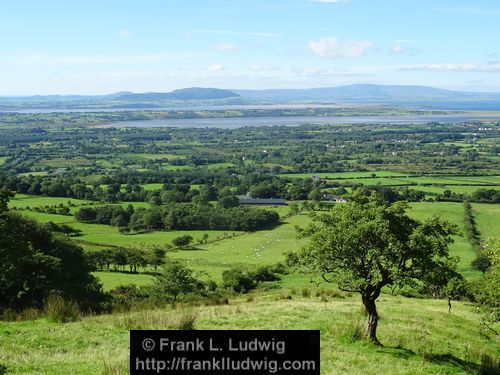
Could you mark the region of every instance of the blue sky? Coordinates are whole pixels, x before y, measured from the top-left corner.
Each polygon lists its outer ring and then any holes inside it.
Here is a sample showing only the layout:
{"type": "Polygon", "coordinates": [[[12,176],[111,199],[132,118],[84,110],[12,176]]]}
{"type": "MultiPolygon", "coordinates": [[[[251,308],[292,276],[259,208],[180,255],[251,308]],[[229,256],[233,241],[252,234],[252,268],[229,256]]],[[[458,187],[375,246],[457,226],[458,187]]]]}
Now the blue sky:
{"type": "Polygon", "coordinates": [[[99,94],[120,91],[165,91],[192,86],[259,89],[266,88],[300,88],[333,86],[352,83],[417,84],[460,90],[500,92],[500,2],[493,0],[466,1],[462,0],[170,0],[31,1],[17,0],[0,2],[0,95],[63,94],[99,94]]]}

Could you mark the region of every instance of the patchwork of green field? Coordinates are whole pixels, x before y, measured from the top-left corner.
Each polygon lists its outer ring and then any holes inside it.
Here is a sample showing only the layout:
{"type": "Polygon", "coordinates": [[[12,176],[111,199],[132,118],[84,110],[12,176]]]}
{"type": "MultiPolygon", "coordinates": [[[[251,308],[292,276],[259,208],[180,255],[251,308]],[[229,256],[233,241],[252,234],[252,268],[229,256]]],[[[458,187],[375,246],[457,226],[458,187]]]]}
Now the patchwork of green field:
{"type": "MultiPolygon", "coordinates": [[[[64,223],[82,231],[83,235],[75,238],[88,250],[104,249],[106,246],[135,247],[146,249],[156,246],[162,247],[170,243],[175,238],[185,234],[191,235],[194,239],[193,249],[169,251],[168,256],[186,262],[190,268],[206,273],[208,277],[220,282],[222,272],[232,266],[273,264],[283,259],[284,252],[299,250],[304,241],[297,239],[295,226],[306,226],[310,219],[305,213],[286,218],[290,210],[290,206],[280,206],[276,207],[265,207],[279,213],[285,222],[277,228],[249,233],[233,231],[161,231],[132,235],[121,234],[117,227],[98,224],[89,224],[77,222],[73,216],[54,215],[23,210],[23,214],[43,222],[64,223]],[[206,233],[210,243],[205,244],[198,243],[206,233]]],[[[424,219],[433,215],[437,215],[458,225],[459,229],[463,232],[463,220],[464,212],[462,203],[440,202],[420,202],[411,204],[411,214],[418,219],[424,219]]],[[[479,229],[483,238],[498,235],[500,228],[497,218],[500,213],[500,205],[482,204],[474,204],[479,229]]],[[[475,278],[480,273],[470,267],[477,254],[464,236],[455,236],[455,242],[450,247],[451,255],[460,257],[459,269],[465,276],[475,278]]],[[[130,279],[128,274],[110,273],[103,282],[107,289],[126,280],[130,283],[134,283],[136,279],[130,279]],[[112,281],[119,274],[120,281],[112,281]]],[[[309,276],[291,275],[282,280],[284,285],[300,287],[309,285],[309,276]]],[[[135,202],[139,205],[148,204],[144,202],[135,202]]],[[[130,203],[121,203],[125,206],[130,203]]]]}
{"type": "Polygon", "coordinates": [[[93,165],[91,161],[82,157],[77,157],[69,159],[61,157],[56,157],[58,158],[46,159],[38,161],[34,165],[34,167],[42,167],[61,168],[65,168],[77,166],[88,166],[93,165]]]}
{"type": "Polygon", "coordinates": [[[6,366],[9,374],[129,374],[129,329],[180,329],[180,322],[193,317],[195,330],[233,330],[308,329],[321,331],[321,374],[343,374],[360,375],[371,374],[420,374],[424,375],[445,374],[474,374],[479,372],[482,357],[499,358],[500,349],[496,341],[486,334],[480,334],[477,318],[474,309],[469,303],[453,302],[453,314],[448,314],[445,300],[425,300],[383,295],[378,300],[378,310],[382,317],[379,323],[378,336],[384,347],[378,347],[356,337],[365,318],[361,313],[361,304],[358,296],[317,296],[320,290],[314,289],[308,298],[293,290],[253,294],[251,299],[244,298],[232,299],[228,305],[187,308],[182,307],[135,311],[110,315],[84,317],[81,321],[64,324],[50,322],[45,319],[15,322],[0,322],[0,362],[6,366]]]}
{"type": "Polygon", "coordinates": [[[462,194],[471,194],[476,191],[483,188],[500,190],[500,176],[445,176],[441,177],[427,176],[409,176],[401,173],[388,171],[378,171],[376,172],[357,172],[304,174],[282,174],[281,177],[300,178],[309,178],[313,176],[341,183],[369,185],[400,186],[407,186],[412,189],[421,191],[427,193],[442,194],[445,190],[449,190],[455,193],[462,194]],[[372,173],[376,173],[376,177],[372,177],[372,173]]]}
{"type": "MultiPolygon", "coordinates": [[[[471,267],[471,262],[476,258],[477,254],[465,236],[464,231],[464,209],[462,203],[442,202],[420,202],[411,204],[411,215],[419,220],[423,220],[434,215],[438,216],[456,224],[461,232],[461,235],[454,236],[455,242],[450,245],[450,255],[461,257],[457,268],[466,278],[475,278],[480,276],[480,272],[471,267]]],[[[496,227],[500,230],[500,222],[496,227]]]]}

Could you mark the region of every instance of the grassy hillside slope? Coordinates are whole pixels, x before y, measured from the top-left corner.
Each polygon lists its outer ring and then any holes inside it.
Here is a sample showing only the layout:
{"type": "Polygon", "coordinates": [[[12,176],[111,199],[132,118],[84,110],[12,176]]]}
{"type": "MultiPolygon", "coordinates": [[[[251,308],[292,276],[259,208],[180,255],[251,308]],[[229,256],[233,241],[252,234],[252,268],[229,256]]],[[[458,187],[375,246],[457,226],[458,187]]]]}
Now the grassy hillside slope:
{"type": "Polygon", "coordinates": [[[205,306],[194,309],[163,309],[85,318],[79,322],[63,324],[51,323],[43,319],[21,322],[0,322],[0,363],[5,365],[13,374],[112,374],[127,373],[129,329],[176,329],[183,318],[196,316],[195,329],[321,329],[321,374],[465,374],[476,373],[480,366],[481,358],[484,354],[494,357],[500,356],[500,346],[491,338],[481,332],[477,318],[470,304],[454,302],[452,313],[448,315],[446,301],[409,299],[383,295],[378,302],[381,315],[379,337],[385,347],[376,347],[358,338],[360,325],[364,320],[358,296],[345,296],[329,293],[320,297],[314,290],[309,298],[292,291],[286,293],[282,291],[268,294],[255,294],[254,298],[233,300],[226,306],[205,306]]]}

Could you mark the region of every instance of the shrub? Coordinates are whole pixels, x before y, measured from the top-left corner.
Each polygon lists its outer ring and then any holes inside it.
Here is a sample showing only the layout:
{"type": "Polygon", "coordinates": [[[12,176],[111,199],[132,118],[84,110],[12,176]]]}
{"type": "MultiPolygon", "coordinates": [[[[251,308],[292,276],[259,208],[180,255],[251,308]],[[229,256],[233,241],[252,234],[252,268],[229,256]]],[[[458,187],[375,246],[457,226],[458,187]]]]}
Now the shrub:
{"type": "Polygon", "coordinates": [[[229,289],[237,293],[244,293],[249,291],[255,288],[254,280],[243,270],[239,268],[235,268],[223,271],[222,275],[224,288],[229,289]]]}
{"type": "Polygon", "coordinates": [[[6,366],[0,363],[0,375],[2,375],[7,374],[7,370],[8,370],[6,366]]]}

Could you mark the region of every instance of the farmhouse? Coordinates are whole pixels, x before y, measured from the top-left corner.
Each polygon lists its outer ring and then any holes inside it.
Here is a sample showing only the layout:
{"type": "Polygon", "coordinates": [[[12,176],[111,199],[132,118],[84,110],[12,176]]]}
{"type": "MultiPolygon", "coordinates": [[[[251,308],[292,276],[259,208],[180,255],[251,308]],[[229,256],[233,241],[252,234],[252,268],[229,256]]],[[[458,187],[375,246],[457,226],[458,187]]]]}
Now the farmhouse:
{"type": "Polygon", "coordinates": [[[287,205],[285,199],[277,198],[271,198],[267,199],[259,198],[252,198],[246,195],[240,195],[236,197],[240,200],[239,201],[240,205],[267,205],[282,206],[287,205]]]}
{"type": "Polygon", "coordinates": [[[338,203],[345,203],[347,202],[345,199],[338,195],[332,195],[324,194],[323,196],[323,200],[328,201],[330,201],[338,203]]]}

